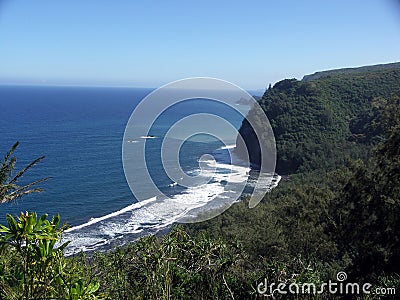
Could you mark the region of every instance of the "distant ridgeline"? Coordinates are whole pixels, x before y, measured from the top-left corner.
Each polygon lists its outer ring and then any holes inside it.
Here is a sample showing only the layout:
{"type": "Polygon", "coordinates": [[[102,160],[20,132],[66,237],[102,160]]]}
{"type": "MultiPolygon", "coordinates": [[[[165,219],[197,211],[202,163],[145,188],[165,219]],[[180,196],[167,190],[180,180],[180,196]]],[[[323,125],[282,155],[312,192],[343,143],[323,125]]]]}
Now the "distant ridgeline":
{"type": "MultiPolygon", "coordinates": [[[[400,95],[400,63],[326,71],[304,76],[303,80],[289,79],[282,80],[266,91],[259,102],[270,121],[274,132],[277,146],[277,166],[276,171],[280,174],[287,174],[320,169],[333,169],[345,163],[348,158],[366,158],[372,148],[380,139],[381,130],[378,126],[374,126],[374,120],[385,105],[385,101],[394,94],[400,95]]],[[[259,164],[259,150],[248,122],[244,121],[239,131],[250,151],[250,159],[253,165],[259,164]]]]}
{"type": "Polygon", "coordinates": [[[353,68],[347,68],[331,70],[318,72],[315,73],[310,75],[305,75],[302,80],[303,81],[310,81],[319,79],[333,75],[350,74],[363,74],[370,72],[385,71],[393,69],[399,69],[400,67],[400,63],[398,62],[396,63],[382,64],[369,66],[365,66],[353,68]]]}

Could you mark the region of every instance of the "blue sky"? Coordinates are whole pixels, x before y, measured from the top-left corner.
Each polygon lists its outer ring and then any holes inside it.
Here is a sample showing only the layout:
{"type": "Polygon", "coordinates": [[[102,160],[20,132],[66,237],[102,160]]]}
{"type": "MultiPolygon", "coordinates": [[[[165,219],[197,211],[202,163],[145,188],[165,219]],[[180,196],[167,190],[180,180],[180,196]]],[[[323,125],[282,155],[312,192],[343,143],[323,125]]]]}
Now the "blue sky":
{"type": "Polygon", "coordinates": [[[216,77],[230,81],[246,89],[259,89],[284,78],[300,78],[304,75],[320,70],[400,61],[400,3],[395,0],[339,0],[331,1],[313,0],[207,1],[165,1],[45,0],[26,1],[22,0],[0,0],[0,83],[130,86],[156,87],[171,81],[187,77],[202,76],[216,77]]]}

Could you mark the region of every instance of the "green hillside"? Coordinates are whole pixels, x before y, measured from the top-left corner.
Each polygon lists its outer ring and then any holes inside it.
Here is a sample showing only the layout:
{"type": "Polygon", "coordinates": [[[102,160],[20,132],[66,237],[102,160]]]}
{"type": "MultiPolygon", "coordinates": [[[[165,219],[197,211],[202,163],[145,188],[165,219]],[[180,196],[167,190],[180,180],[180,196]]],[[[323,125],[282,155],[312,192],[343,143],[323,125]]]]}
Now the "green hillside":
{"type": "Polygon", "coordinates": [[[371,72],[382,71],[393,69],[398,69],[400,68],[400,64],[398,61],[397,63],[381,64],[376,65],[366,66],[351,68],[347,68],[337,69],[325,71],[315,72],[314,74],[306,75],[303,77],[302,81],[310,81],[314,80],[319,79],[333,75],[348,74],[354,75],[355,74],[359,74],[371,72]]]}
{"type": "MultiPolygon", "coordinates": [[[[262,273],[271,278],[280,270],[297,278],[304,276],[313,282],[335,278],[337,272],[344,271],[355,281],[371,282],[376,286],[400,288],[400,236],[400,142],[400,70],[391,67],[378,70],[365,69],[365,73],[338,73],[308,81],[288,79],[279,82],[265,92],[260,102],[272,125],[277,143],[277,172],[286,175],[277,188],[266,195],[261,203],[254,209],[249,209],[246,201],[237,204],[221,215],[207,222],[188,226],[193,233],[204,231],[228,241],[240,241],[249,255],[249,269],[258,277],[262,273]]],[[[252,135],[246,135],[249,131],[248,122],[243,122],[241,131],[247,145],[255,145],[252,135]]],[[[257,154],[259,150],[250,148],[250,152],[257,154]]],[[[326,295],[320,299],[331,299],[326,295]]],[[[342,298],[336,295],[333,299],[342,298]]]]}
{"type": "MultiPolygon", "coordinates": [[[[260,103],[271,123],[276,138],[278,159],[277,164],[277,172],[283,174],[320,169],[333,169],[344,163],[347,158],[362,158],[369,154],[367,144],[373,144],[380,140],[379,135],[381,131],[377,128],[367,127],[379,110],[384,107],[384,101],[394,93],[400,93],[400,64],[385,66],[360,68],[355,72],[335,71],[324,73],[326,75],[301,81],[294,79],[286,79],[277,83],[265,92],[260,103]]],[[[244,132],[247,125],[245,121],[240,131],[244,132]]]]}

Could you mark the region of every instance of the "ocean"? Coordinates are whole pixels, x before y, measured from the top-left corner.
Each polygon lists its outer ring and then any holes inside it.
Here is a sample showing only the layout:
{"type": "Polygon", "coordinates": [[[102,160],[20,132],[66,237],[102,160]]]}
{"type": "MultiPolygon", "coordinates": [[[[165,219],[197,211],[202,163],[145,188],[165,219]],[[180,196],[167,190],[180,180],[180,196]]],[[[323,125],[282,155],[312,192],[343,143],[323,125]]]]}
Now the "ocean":
{"type": "Polygon", "coordinates": [[[171,126],[179,120],[196,113],[210,113],[218,115],[229,121],[238,130],[244,117],[249,109],[249,105],[237,104],[237,111],[209,99],[191,99],[180,105],[172,106],[161,115],[152,126],[151,132],[147,135],[124,140],[125,127],[135,107],[154,89],[132,88],[30,86],[0,86],[0,154],[4,155],[17,140],[21,143],[15,153],[18,170],[39,156],[45,155],[44,161],[29,170],[19,183],[28,183],[47,176],[52,178],[41,185],[45,192],[32,194],[16,202],[0,205],[0,220],[4,225],[6,212],[16,216],[22,211],[35,211],[39,215],[46,213],[50,216],[60,213],[62,223],[68,223],[70,227],[64,235],[64,240],[72,240],[66,251],[66,256],[82,251],[105,250],[134,240],[144,235],[155,233],[182,219],[204,213],[213,208],[209,203],[216,203],[210,200],[228,198],[230,191],[225,190],[228,182],[241,183],[248,179],[250,169],[239,165],[232,167],[231,152],[235,145],[236,134],[227,131],[223,141],[200,133],[183,141],[168,138],[174,142],[180,142],[178,158],[182,170],[189,176],[203,175],[201,163],[215,171],[208,181],[196,187],[185,187],[169,177],[162,164],[160,149],[171,126]],[[166,197],[159,199],[149,191],[145,200],[138,202],[131,190],[125,177],[122,156],[123,143],[129,143],[125,147],[146,147],[146,165],[155,185],[166,197]],[[235,176],[227,176],[233,172],[235,176]]]}

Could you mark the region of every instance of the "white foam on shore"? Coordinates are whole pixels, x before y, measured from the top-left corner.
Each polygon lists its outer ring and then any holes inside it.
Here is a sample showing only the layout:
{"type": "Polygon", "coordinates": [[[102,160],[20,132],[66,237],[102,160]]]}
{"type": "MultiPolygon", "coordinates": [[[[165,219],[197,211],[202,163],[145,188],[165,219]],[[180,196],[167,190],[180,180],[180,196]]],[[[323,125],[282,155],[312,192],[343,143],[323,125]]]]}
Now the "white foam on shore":
{"type": "Polygon", "coordinates": [[[74,231],[94,224],[122,214],[129,211],[139,208],[143,206],[156,200],[156,197],[153,197],[149,199],[141,202],[135,203],[115,212],[106,215],[101,217],[96,218],[92,218],[86,223],[76,226],[70,228],[65,231],[66,233],[74,231]]]}
{"type": "MultiPolygon", "coordinates": [[[[63,241],[71,240],[71,242],[66,249],[66,256],[72,255],[81,251],[91,251],[108,244],[117,238],[125,235],[141,233],[145,229],[155,232],[172,224],[177,222],[182,218],[186,216],[189,211],[203,206],[214,199],[219,195],[224,192],[224,188],[217,180],[216,182],[202,185],[197,187],[189,188],[182,193],[166,199],[159,199],[153,198],[130,205],[120,210],[98,218],[94,218],[84,224],[72,227],[66,231],[63,237],[63,241]]],[[[220,174],[223,179],[229,174],[220,174]]]]}
{"type": "MultiPolygon", "coordinates": [[[[236,193],[226,187],[232,187],[236,184],[247,183],[250,170],[249,166],[233,165],[229,163],[237,161],[232,151],[235,145],[229,145],[216,150],[213,154],[217,160],[202,161],[215,167],[215,172],[209,171],[203,169],[201,175],[211,178],[210,182],[196,187],[191,187],[169,198],[161,199],[154,197],[147,200],[132,204],[124,208],[101,217],[93,218],[83,224],[72,227],[65,232],[63,241],[71,241],[66,250],[66,256],[72,255],[82,251],[90,251],[116,245],[121,245],[142,235],[155,233],[159,230],[190,216],[195,218],[193,211],[199,213],[208,209],[207,205],[213,203],[214,208],[221,200],[221,205],[231,204],[238,199],[232,199],[236,193]]],[[[200,169],[193,169],[193,173],[200,174],[200,169]]]]}

